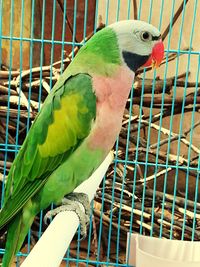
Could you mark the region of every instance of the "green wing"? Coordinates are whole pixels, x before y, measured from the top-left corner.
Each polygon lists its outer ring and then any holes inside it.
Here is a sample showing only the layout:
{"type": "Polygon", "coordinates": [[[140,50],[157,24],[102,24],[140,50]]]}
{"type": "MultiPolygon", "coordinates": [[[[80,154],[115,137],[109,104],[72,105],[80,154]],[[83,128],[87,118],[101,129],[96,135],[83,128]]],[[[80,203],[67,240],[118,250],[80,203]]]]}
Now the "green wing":
{"type": "MultiPolygon", "coordinates": [[[[86,74],[78,74],[70,77],[63,83],[63,76],[59,87],[59,82],[47,98],[40,112],[34,122],[18,154],[13,163],[10,171],[8,177],[6,188],[4,206],[12,206],[5,204],[13,199],[15,203],[15,209],[13,206],[13,212],[16,208],[16,213],[28,200],[33,195],[41,188],[50,174],[73,152],[88,135],[91,129],[91,125],[96,115],[96,97],[93,91],[91,77],[86,74]]],[[[1,226],[1,218],[0,223],[1,226]]]]}

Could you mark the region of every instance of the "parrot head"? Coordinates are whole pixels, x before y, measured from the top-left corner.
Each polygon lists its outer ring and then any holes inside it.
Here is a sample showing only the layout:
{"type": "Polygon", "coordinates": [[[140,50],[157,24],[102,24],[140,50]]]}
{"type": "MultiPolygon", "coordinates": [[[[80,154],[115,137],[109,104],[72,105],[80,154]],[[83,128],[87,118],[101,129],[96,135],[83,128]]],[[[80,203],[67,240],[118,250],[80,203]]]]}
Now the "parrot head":
{"type": "Polygon", "coordinates": [[[150,24],[142,21],[136,20],[127,20],[123,21],[117,22],[109,26],[114,30],[117,36],[119,48],[120,48],[122,61],[134,72],[141,66],[145,67],[152,66],[156,68],[161,64],[164,54],[164,47],[159,30],[150,24]]]}

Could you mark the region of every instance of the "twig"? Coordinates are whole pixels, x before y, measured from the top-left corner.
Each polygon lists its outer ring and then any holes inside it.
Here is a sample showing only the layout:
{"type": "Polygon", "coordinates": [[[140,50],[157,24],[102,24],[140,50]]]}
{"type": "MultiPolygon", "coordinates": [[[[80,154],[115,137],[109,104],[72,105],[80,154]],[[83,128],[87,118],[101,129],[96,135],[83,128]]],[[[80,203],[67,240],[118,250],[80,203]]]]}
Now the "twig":
{"type": "MultiPolygon", "coordinates": [[[[170,136],[176,136],[178,135],[174,133],[163,127],[161,127],[153,123],[149,123],[148,121],[142,120],[143,123],[147,125],[149,125],[150,124],[152,128],[153,128],[158,131],[160,130],[163,134],[170,136]]],[[[200,149],[199,149],[193,145],[191,144],[190,143],[188,140],[185,139],[187,138],[181,137],[180,140],[182,142],[187,146],[191,148],[192,150],[198,154],[200,154],[200,149]]]]}
{"type": "MultiPolygon", "coordinates": [[[[110,222],[112,221],[110,219],[110,218],[103,213],[102,213],[98,210],[97,209],[93,209],[93,211],[94,215],[99,216],[97,217],[104,219],[102,220],[110,224],[111,223],[113,223],[112,224],[112,226],[116,229],[118,229],[119,225],[118,224],[113,222],[114,221],[110,222]]],[[[126,233],[130,230],[125,227],[121,225],[120,224],[120,229],[126,233]]]]}
{"type": "MultiPolygon", "coordinates": [[[[2,117],[6,117],[8,112],[10,112],[9,113],[9,117],[12,118],[13,118],[17,119],[18,115],[18,110],[16,109],[10,108],[9,111],[6,109],[8,108],[4,106],[0,106],[0,113],[2,117]]],[[[31,119],[34,119],[36,115],[36,113],[35,112],[29,113],[27,112],[29,111],[24,110],[20,110],[20,116],[21,118],[25,118],[27,119],[29,115],[30,120],[31,119]]]]}
{"type": "Polygon", "coordinates": [[[183,0],[181,4],[178,9],[174,15],[173,19],[170,22],[164,31],[162,35],[162,40],[164,41],[168,34],[170,29],[170,27],[172,27],[175,23],[179,17],[183,10],[184,4],[185,1],[185,6],[186,6],[189,0],[183,0]]]}
{"type": "Polygon", "coordinates": [[[20,87],[17,86],[16,89],[19,95],[18,101],[21,105],[21,101],[26,107],[28,111],[29,109],[31,113],[32,111],[32,105],[31,100],[29,105],[29,102],[22,90],[21,91],[20,87]]]}
{"type": "Polygon", "coordinates": [[[173,87],[174,86],[176,85],[178,87],[183,87],[187,86],[187,88],[194,87],[200,87],[200,82],[198,83],[179,80],[181,77],[182,79],[184,75],[185,77],[185,73],[181,74],[182,75],[177,76],[176,83],[175,82],[175,77],[167,78],[166,80],[160,79],[154,79],[156,80],[151,79],[147,79],[143,80],[142,78],[137,77],[135,78],[134,87],[134,99],[136,96],[140,96],[142,92],[142,88],[144,87],[144,89],[143,93],[145,94],[152,93],[153,88],[154,86],[154,94],[159,94],[164,92],[164,87],[165,89],[165,93],[170,94],[173,87]]]}
{"type": "MultiPolygon", "coordinates": [[[[165,200],[170,202],[173,203],[175,199],[175,204],[180,206],[182,207],[186,206],[185,205],[186,200],[183,198],[178,196],[174,197],[174,195],[157,191],[154,192],[153,190],[149,188],[146,192],[146,195],[150,196],[151,198],[154,194],[157,198],[161,199],[165,198],[165,200]]],[[[195,202],[191,200],[187,200],[187,207],[193,210],[196,205],[197,211],[198,209],[200,213],[200,203],[195,203],[195,202]]]]}
{"type": "MultiPolygon", "coordinates": [[[[183,103],[183,100],[185,105],[186,106],[192,104],[200,104],[200,96],[197,96],[195,99],[193,93],[191,96],[191,94],[186,96],[185,100],[182,98],[184,97],[176,97],[176,99],[171,98],[166,96],[164,99],[163,104],[164,108],[172,105],[173,102],[174,104],[175,105],[180,105],[180,107],[183,103]]],[[[154,96],[153,100],[151,96],[145,96],[143,99],[143,106],[150,107],[152,101],[153,103],[153,107],[158,108],[160,107],[162,103],[162,99],[163,99],[161,96],[154,96]]],[[[138,104],[138,106],[141,102],[141,98],[140,97],[136,97],[132,99],[133,104],[138,104]]]]}
{"type": "Polygon", "coordinates": [[[156,172],[156,174],[151,175],[145,178],[141,179],[140,179],[136,182],[139,183],[145,184],[145,183],[155,179],[156,178],[160,178],[158,177],[165,175],[163,174],[167,173],[173,169],[171,167],[167,167],[169,168],[156,172]]]}
{"type": "MultiPolygon", "coordinates": [[[[27,98],[24,96],[23,98],[22,96],[19,103],[19,97],[17,96],[10,96],[9,99],[10,104],[15,106],[18,107],[18,105],[22,108],[26,108],[27,110],[29,109],[31,113],[34,110],[31,108],[35,108],[33,109],[38,110],[38,106],[39,106],[38,102],[33,100],[30,100],[30,105],[33,107],[28,108],[29,106],[27,98]]],[[[5,96],[1,96],[0,101],[1,102],[5,102],[5,104],[3,105],[7,106],[8,97],[4,95],[5,96]]]]}
{"type": "Polygon", "coordinates": [[[134,19],[137,20],[137,12],[138,14],[137,5],[137,0],[133,0],[133,9],[134,15],[134,19]]]}
{"type": "MultiPolygon", "coordinates": [[[[67,16],[67,15],[66,13],[65,20],[66,24],[67,24],[72,35],[73,37],[73,29],[71,24],[67,16]]],[[[64,17],[64,11],[63,2],[62,4],[61,0],[57,0],[57,2],[63,14],[64,17]]],[[[78,42],[76,38],[76,37],[75,35],[74,39],[76,43],[78,42]]]]}
{"type": "Polygon", "coordinates": [[[193,130],[200,125],[200,121],[197,121],[195,124],[186,131],[184,133],[185,137],[186,136],[193,130]]]}
{"type": "Polygon", "coordinates": [[[19,71],[15,71],[11,70],[11,71],[4,70],[0,70],[0,80],[3,79],[7,79],[11,76],[12,77],[17,77],[19,75],[19,71]]]}
{"type": "Polygon", "coordinates": [[[0,93],[2,94],[6,94],[7,96],[10,92],[10,95],[17,95],[17,92],[14,90],[10,89],[10,90],[5,86],[0,84],[0,93]]]}

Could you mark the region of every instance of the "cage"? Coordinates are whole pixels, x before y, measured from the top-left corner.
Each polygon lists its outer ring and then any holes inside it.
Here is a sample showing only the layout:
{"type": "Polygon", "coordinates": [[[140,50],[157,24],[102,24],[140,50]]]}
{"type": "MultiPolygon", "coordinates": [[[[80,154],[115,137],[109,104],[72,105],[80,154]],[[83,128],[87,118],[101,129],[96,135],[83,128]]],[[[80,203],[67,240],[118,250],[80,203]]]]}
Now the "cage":
{"type": "MultiPolygon", "coordinates": [[[[110,166],[91,204],[91,214],[87,238],[80,241],[80,230],[75,237],[65,255],[60,266],[130,266],[126,251],[131,248],[127,243],[127,234],[132,233],[169,240],[200,241],[200,205],[199,200],[200,148],[199,144],[200,124],[200,93],[199,89],[200,65],[200,51],[199,47],[200,37],[198,28],[200,24],[200,5],[198,0],[42,0],[0,0],[0,160],[1,204],[3,203],[6,177],[14,159],[45,99],[62,73],[73,59],[78,51],[95,33],[113,22],[125,19],[137,19],[146,21],[157,27],[161,32],[165,47],[165,57],[159,69],[155,71],[151,68],[139,69],[136,74],[123,117],[122,128],[114,147],[114,161],[110,166]]],[[[13,266],[20,266],[47,227],[42,220],[47,209],[37,215],[13,266]]],[[[5,253],[5,233],[2,233],[0,255],[5,253]]]]}

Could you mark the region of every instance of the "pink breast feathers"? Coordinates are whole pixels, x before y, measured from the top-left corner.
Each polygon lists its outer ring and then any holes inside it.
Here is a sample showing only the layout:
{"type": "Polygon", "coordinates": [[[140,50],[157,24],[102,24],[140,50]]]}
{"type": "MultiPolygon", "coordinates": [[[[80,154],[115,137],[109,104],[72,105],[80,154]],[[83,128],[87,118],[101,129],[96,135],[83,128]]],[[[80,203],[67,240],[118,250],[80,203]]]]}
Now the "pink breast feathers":
{"type": "Polygon", "coordinates": [[[124,110],[126,103],[132,84],[134,77],[134,73],[129,69],[125,66],[120,66],[113,77],[93,76],[93,85],[97,99],[96,115],[96,119],[92,129],[91,133],[88,138],[89,144],[90,149],[96,149],[101,148],[107,153],[111,150],[118,135],[120,131],[124,110]]]}

